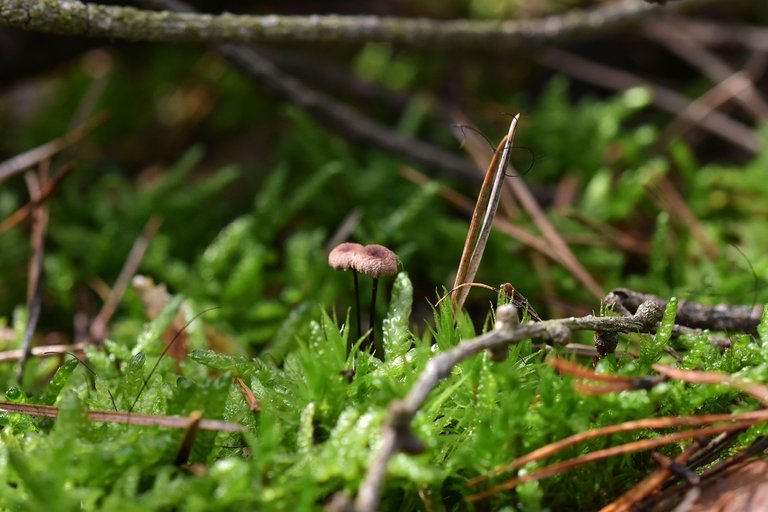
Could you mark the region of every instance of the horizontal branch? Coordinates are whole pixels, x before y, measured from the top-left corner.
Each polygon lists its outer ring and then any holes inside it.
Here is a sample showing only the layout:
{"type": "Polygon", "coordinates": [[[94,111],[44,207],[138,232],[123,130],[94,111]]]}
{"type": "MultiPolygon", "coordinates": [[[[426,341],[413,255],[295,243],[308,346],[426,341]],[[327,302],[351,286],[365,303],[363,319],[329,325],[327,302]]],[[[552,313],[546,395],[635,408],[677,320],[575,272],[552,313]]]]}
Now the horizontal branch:
{"type": "Polygon", "coordinates": [[[663,8],[640,0],[619,0],[591,10],[576,10],[535,20],[436,20],[423,18],[323,15],[297,16],[269,15],[261,16],[224,14],[216,15],[176,12],[154,12],[129,7],[86,4],[76,0],[0,0],[0,25],[29,30],[76,36],[100,37],[135,40],[198,43],[362,43],[372,41],[385,41],[407,46],[435,49],[467,49],[504,50],[512,48],[532,47],[590,37],[599,32],[614,30],[647,17],[659,11],[677,11],[699,7],[718,0],[680,0],[663,8]]]}

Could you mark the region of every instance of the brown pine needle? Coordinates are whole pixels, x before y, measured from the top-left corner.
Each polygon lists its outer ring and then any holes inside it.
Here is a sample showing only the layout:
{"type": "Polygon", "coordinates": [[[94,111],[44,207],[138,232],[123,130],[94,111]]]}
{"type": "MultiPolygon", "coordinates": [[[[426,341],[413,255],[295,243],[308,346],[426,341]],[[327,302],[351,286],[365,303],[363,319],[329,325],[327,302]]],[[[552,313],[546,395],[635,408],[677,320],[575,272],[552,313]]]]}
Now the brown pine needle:
{"type": "MultiPolygon", "coordinates": [[[[190,417],[157,415],[95,410],[87,410],[86,413],[91,421],[126,424],[141,426],[158,426],[162,427],[187,429],[190,424],[190,417]]],[[[57,418],[59,411],[59,407],[36,404],[21,404],[10,402],[0,401],[0,411],[11,413],[42,417],[57,418]]],[[[200,419],[199,429],[223,432],[241,432],[245,429],[239,424],[219,420],[210,420],[200,419]]]]}
{"type": "Polygon", "coordinates": [[[550,465],[494,486],[487,490],[467,497],[465,501],[472,502],[479,501],[503,491],[512,489],[525,482],[543,479],[580,466],[592,462],[614,456],[627,454],[656,448],[688,439],[748,428],[759,421],[750,420],[719,426],[711,426],[670,434],[661,438],[640,440],[592,452],[585,455],[550,465]]]}
{"type": "Polygon", "coordinates": [[[660,376],[637,377],[610,375],[597,373],[586,368],[556,357],[548,360],[548,362],[553,368],[559,372],[581,378],[601,382],[606,384],[598,386],[589,385],[581,383],[574,383],[573,388],[582,393],[592,395],[630,390],[647,389],[668,379],[664,376],[660,376]]]}
{"type": "Polygon", "coordinates": [[[555,454],[565,449],[582,442],[600,437],[637,430],[670,428],[684,426],[689,427],[724,422],[732,422],[753,424],[762,421],[768,421],[768,410],[759,410],[740,414],[716,414],[693,416],[674,416],[640,419],[593,429],[573,435],[542,447],[509,463],[498,467],[490,471],[488,475],[479,476],[468,481],[467,486],[473,487],[492,477],[518,469],[529,463],[555,454]]]}
{"type": "Polygon", "coordinates": [[[718,372],[708,372],[684,370],[662,365],[656,364],[651,367],[661,374],[674,379],[690,383],[705,384],[724,384],[738,389],[750,395],[758,400],[767,407],[768,405],[768,387],[762,384],[740,381],[735,379],[729,374],[718,372]]]}
{"type": "Polygon", "coordinates": [[[637,380],[635,377],[621,376],[602,374],[592,371],[582,366],[578,365],[557,357],[554,357],[547,360],[547,363],[560,373],[563,373],[577,377],[593,380],[613,383],[620,382],[632,382],[637,380]]]}

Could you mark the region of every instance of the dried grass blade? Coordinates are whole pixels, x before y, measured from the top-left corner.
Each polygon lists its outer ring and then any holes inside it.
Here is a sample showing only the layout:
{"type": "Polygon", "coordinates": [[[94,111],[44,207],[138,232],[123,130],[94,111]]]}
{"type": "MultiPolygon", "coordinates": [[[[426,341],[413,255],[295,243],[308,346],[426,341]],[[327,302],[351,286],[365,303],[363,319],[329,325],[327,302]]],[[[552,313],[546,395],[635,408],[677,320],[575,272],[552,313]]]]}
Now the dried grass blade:
{"type": "Polygon", "coordinates": [[[502,140],[496,150],[487,170],[472,217],[455,282],[453,288],[457,288],[452,297],[452,302],[457,309],[461,309],[468,293],[470,288],[458,288],[463,284],[474,281],[490,232],[500,199],[505,172],[509,159],[515,131],[519,118],[518,113],[511,122],[508,133],[502,140]]]}

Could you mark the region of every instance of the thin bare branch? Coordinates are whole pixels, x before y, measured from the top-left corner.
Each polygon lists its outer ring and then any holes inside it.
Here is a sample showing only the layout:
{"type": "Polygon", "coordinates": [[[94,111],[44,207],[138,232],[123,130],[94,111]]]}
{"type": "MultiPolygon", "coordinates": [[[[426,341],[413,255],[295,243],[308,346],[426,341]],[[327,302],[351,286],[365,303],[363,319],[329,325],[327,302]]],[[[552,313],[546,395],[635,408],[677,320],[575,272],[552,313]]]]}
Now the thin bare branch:
{"type": "Polygon", "coordinates": [[[757,52],[768,52],[768,29],[743,23],[724,22],[692,18],[678,19],[676,20],[684,25],[689,34],[708,45],[721,45],[734,44],[743,46],[757,52]]]}
{"type": "MultiPolygon", "coordinates": [[[[285,98],[293,104],[304,110],[319,123],[350,141],[368,145],[420,166],[434,173],[448,175],[475,182],[478,178],[471,162],[448,151],[403,135],[363,115],[355,109],[309,87],[294,77],[282,71],[268,59],[255,50],[246,46],[230,44],[219,44],[213,47],[216,52],[252,79],[258,82],[277,95],[285,98]]],[[[191,6],[176,0],[139,0],[142,4],[155,8],[170,10],[190,10],[191,6]]]]}
{"type": "MultiPolygon", "coordinates": [[[[755,335],[762,315],[764,307],[760,305],[751,306],[726,304],[712,305],[707,305],[680,299],[678,306],[675,322],[681,327],[730,332],[744,332],[755,335]]],[[[611,291],[604,301],[617,308],[626,314],[633,314],[640,305],[652,301],[659,303],[662,308],[666,307],[666,299],[650,294],[646,294],[623,288],[618,288],[611,291]]],[[[687,332],[678,331],[682,334],[688,334],[687,332]]]]}

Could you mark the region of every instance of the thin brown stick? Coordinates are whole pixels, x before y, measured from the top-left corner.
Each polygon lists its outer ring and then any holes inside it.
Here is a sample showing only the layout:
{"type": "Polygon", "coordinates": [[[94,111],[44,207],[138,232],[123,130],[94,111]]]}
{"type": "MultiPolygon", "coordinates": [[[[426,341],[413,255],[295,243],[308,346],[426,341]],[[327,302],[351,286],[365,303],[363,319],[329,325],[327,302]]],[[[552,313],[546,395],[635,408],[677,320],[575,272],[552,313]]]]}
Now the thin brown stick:
{"type": "Polygon", "coordinates": [[[131,280],[137,271],[151,240],[157,232],[161,224],[161,220],[155,216],[148,220],[139,236],[135,241],[130,251],[114,285],[101,309],[92,322],[89,331],[89,343],[100,344],[105,339],[107,331],[107,325],[114,314],[131,280]]]}
{"type": "Polygon", "coordinates": [[[608,241],[614,247],[623,251],[646,255],[650,254],[650,245],[647,241],[641,240],[608,224],[591,217],[583,212],[575,210],[567,209],[562,213],[566,217],[576,221],[590,229],[608,241]]]}
{"type": "Polygon", "coordinates": [[[32,338],[38,322],[42,306],[42,297],[44,274],[43,262],[45,247],[45,239],[48,223],[48,207],[40,203],[41,191],[41,185],[47,182],[49,165],[47,161],[40,166],[40,171],[38,176],[31,172],[26,173],[25,176],[30,195],[32,201],[38,203],[32,210],[32,220],[31,245],[33,253],[28,265],[28,294],[27,303],[28,321],[24,332],[21,349],[23,354],[19,361],[17,372],[17,382],[22,382],[27,361],[30,355],[32,338]]]}
{"type": "Polygon", "coordinates": [[[684,26],[688,34],[708,45],[740,45],[758,52],[768,52],[768,28],[742,23],[725,22],[686,17],[688,18],[676,18],[676,21],[684,26]]]}
{"type": "Polygon", "coordinates": [[[714,112],[718,112],[718,115],[726,115],[725,108],[732,99],[747,89],[746,77],[749,74],[744,71],[738,71],[715,85],[695,99],[683,110],[676,115],[662,130],[656,143],[657,147],[661,148],[669,141],[686,133],[699,125],[701,121],[705,119],[714,112]]]}
{"type": "Polygon", "coordinates": [[[613,383],[617,382],[632,383],[636,381],[636,377],[614,375],[597,373],[582,366],[557,357],[548,358],[547,362],[551,367],[560,373],[564,373],[575,377],[597,381],[613,383]]]}
{"type": "Polygon", "coordinates": [[[109,118],[108,113],[101,113],[88,121],[79,127],[71,131],[59,138],[15,156],[10,159],[0,163],[0,183],[11,177],[52,157],[56,154],[77,143],[91,133],[109,118]]]}
{"type": "MultiPolygon", "coordinates": [[[[136,425],[141,426],[155,426],[185,429],[189,426],[189,418],[181,416],[170,416],[95,410],[84,411],[91,421],[136,425]]],[[[0,401],[0,411],[11,413],[42,417],[57,418],[59,413],[59,407],[35,404],[23,404],[0,401]]],[[[245,429],[239,424],[218,420],[208,420],[202,419],[198,427],[203,430],[226,432],[241,432],[245,429]]]]}
{"type": "MultiPolygon", "coordinates": [[[[573,254],[567,244],[557,230],[549,221],[528,188],[521,174],[514,172],[512,179],[504,180],[504,187],[499,193],[499,199],[507,197],[508,204],[506,209],[508,213],[516,213],[518,209],[514,207],[514,198],[529,215],[542,233],[547,245],[552,247],[552,252],[560,263],[598,299],[604,297],[604,291],[573,254]]],[[[476,138],[469,134],[466,138],[469,142],[468,148],[474,160],[479,166],[486,161],[485,154],[476,138]]],[[[459,121],[470,122],[465,116],[460,116],[459,121]]],[[[491,168],[495,165],[493,161],[485,167],[491,168]]],[[[478,205],[483,193],[481,189],[478,205]]],[[[509,223],[513,225],[513,219],[508,219],[509,223]]]]}

